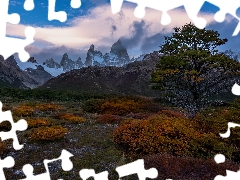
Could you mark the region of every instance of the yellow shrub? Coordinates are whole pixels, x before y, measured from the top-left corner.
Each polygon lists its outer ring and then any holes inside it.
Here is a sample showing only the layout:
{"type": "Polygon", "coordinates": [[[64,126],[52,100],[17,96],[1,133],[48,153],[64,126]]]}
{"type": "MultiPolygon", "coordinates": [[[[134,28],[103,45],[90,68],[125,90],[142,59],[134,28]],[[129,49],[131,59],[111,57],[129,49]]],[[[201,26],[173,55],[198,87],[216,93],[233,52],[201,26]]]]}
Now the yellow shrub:
{"type": "Polygon", "coordinates": [[[124,147],[125,150],[132,152],[136,154],[147,154],[164,153],[168,153],[174,155],[184,156],[203,157],[211,157],[215,154],[220,152],[225,154],[229,157],[231,156],[231,152],[234,150],[232,147],[224,145],[221,140],[217,135],[211,134],[205,134],[199,131],[195,127],[195,123],[188,119],[180,117],[169,117],[163,114],[150,117],[146,120],[132,120],[122,124],[115,129],[113,133],[113,139],[120,147],[124,147]]]}
{"type": "Polygon", "coordinates": [[[61,115],[60,118],[65,120],[68,121],[78,123],[82,123],[86,121],[87,120],[83,117],[80,117],[73,114],[66,113],[66,114],[61,115]]]}
{"type": "Polygon", "coordinates": [[[57,105],[52,103],[44,103],[42,104],[37,104],[35,107],[35,108],[40,110],[41,111],[55,111],[60,109],[61,108],[57,105]]]}
{"type": "Polygon", "coordinates": [[[67,129],[62,127],[63,126],[54,126],[50,127],[43,127],[35,128],[30,131],[30,139],[35,140],[48,140],[46,141],[56,140],[62,138],[67,133],[67,129]]]}
{"type": "Polygon", "coordinates": [[[34,112],[34,108],[31,107],[27,105],[21,105],[17,107],[18,108],[13,109],[13,115],[17,116],[22,117],[32,116],[34,112]]]}
{"type": "Polygon", "coordinates": [[[50,126],[52,124],[50,120],[45,118],[37,118],[33,119],[27,120],[28,126],[30,128],[32,128],[44,126],[50,126]]]}

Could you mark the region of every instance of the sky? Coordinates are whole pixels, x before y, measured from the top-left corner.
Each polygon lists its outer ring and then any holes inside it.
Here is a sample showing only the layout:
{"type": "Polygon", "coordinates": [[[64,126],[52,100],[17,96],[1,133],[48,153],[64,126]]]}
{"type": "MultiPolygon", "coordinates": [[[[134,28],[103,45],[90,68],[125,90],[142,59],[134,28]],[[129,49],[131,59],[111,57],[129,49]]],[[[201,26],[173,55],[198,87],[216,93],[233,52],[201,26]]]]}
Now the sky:
{"type": "MultiPolygon", "coordinates": [[[[48,0],[35,0],[35,8],[31,11],[27,11],[23,8],[24,0],[9,0],[9,13],[18,13],[21,18],[20,23],[16,25],[7,24],[7,36],[25,38],[24,31],[27,26],[31,26],[35,28],[36,32],[34,39],[34,43],[25,48],[40,64],[50,58],[53,58],[56,62],[60,62],[63,54],[68,53],[69,58],[75,61],[80,57],[85,61],[87,52],[91,44],[94,44],[96,50],[100,50],[104,54],[110,51],[111,45],[121,38],[123,44],[127,49],[130,57],[137,57],[142,54],[150,53],[154,51],[159,50],[159,46],[164,42],[164,36],[171,36],[174,27],[180,27],[185,24],[191,22],[184,8],[181,7],[168,11],[172,19],[170,24],[164,26],[160,23],[162,12],[151,8],[146,8],[146,15],[141,19],[134,16],[134,11],[136,4],[130,2],[124,1],[121,11],[117,14],[113,14],[111,8],[110,0],[81,0],[81,8],[75,9],[71,8],[70,4],[70,0],[56,0],[55,11],[65,11],[67,14],[67,21],[61,22],[56,20],[48,21],[48,0]]],[[[221,51],[231,49],[235,51],[239,51],[240,43],[240,33],[236,36],[231,36],[238,23],[237,19],[230,15],[227,15],[224,22],[220,23],[214,20],[214,15],[219,9],[218,7],[206,2],[202,7],[198,15],[207,20],[207,24],[206,28],[216,30],[221,34],[220,38],[227,38],[228,42],[218,49],[221,51]]],[[[240,18],[240,7],[236,13],[240,18]]]]}

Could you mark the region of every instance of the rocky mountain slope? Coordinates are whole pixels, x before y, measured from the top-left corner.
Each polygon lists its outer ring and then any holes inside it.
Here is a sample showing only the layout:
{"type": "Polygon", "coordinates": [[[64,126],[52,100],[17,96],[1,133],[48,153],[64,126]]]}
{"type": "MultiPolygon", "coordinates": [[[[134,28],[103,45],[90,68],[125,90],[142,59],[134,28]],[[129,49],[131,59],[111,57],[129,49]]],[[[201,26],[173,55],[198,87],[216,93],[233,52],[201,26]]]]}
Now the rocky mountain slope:
{"type": "Polygon", "coordinates": [[[112,93],[125,93],[123,94],[133,93],[143,95],[156,95],[157,92],[151,90],[149,79],[150,81],[151,72],[155,70],[155,65],[159,60],[159,56],[158,51],[150,54],[146,55],[142,61],[138,61],[125,65],[121,67],[111,66],[106,66],[102,67],[96,66],[92,66],[84,67],[80,69],[67,72],[49,80],[49,81],[39,88],[42,89],[49,88],[49,89],[72,90],[99,92],[112,93]]]}
{"type": "Polygon", "coordinates": [[[0,57],[0,87],[4,87],[21,88],[33,88],[40,85],[36,80],[29,75],[26,71],[22,71],[18,66],[15,60],[14,56],[10,56],[8,59],[4,60],[4,59],[1,55],[0,57]]]}

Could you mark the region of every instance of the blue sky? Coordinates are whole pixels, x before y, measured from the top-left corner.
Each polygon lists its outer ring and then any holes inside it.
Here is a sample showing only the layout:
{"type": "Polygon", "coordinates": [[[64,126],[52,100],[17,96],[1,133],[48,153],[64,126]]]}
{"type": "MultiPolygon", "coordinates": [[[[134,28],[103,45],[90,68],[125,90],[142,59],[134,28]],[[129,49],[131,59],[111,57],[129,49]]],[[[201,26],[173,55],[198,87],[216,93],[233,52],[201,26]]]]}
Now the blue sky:
{"type": "MultiPolygon", "coordinates": [[[[110,0],[81,0],[82,4],[80,8],[76,9],[71,8],[70,4],[70,0],[56,0],[55,11],[66,11],[68,20],[62,23],[56,20],[48,21],[48,0],[35,0],[35,8],[31,11],[27,11],[23,8],[24,0],[10,0],[9,13],[18,13],[21,17],[20,25],[9,25],[7,28],[7,35],[24,38],[24,30],[26,26],[33,26],[36,30],[35,42],[26,48],[30,54],[36,58],[38,62],[44,62],[47,58],[52,58],[56,61],[60,61],[62,55],[66,52],[73,61],[80,57],[85,61],[87,51],[90,45],[94,44],[96,49],[104,53],[109,52],[112,44],[121,38],[124,44],[127,48],[130,56],[138,56],[143,53],[148,53],[159,49],[159,45],[163,42],[165,36],[171,35],[173,27],[180,26],[190,21],[183,7],[172,10],[169,13],[172,19],[171,23],[165,26],[160,24],[160,21],[162,13],[156,10],[147,8],[145,17],[142,19],[136,18],[133,14],[136,4],[128,2],[124,2],[120,13],[112,14],[111,9],[110,0]]],[[[220,9],[209,3],[205,3],[200,10],[199,15],[208,21],[208,26],[205,28],[218,30],[222,38],[229,38],[228,43],[220,48],[220,50],[230,49],[239,50],[240,44],[239,38],[240,33],[236,36],[231,36],[239,21],[230,15],[227,16],[225,21],[221,23],[216,22],[213,18],[215,13],[220,9]]],[[[240,17],[240,7],[236,12],[240,17]]]]}

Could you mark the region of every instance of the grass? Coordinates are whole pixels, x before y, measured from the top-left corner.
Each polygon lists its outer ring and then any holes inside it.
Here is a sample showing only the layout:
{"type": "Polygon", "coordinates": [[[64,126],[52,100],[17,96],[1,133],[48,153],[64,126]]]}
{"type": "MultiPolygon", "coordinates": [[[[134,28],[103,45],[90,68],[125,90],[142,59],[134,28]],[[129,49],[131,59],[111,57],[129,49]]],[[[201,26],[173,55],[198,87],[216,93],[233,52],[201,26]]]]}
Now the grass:
{"type": "MultiPolygon", "coordinates": [[[[61,171],[60,161],[50,164],[51,179],[68,179],[79,180],[79,171],[82,169],[94,169],[97,174],[103,171],[108,171],[110,180],[118,179],[118,175],[115,170],[116,167],[122,165],[132,162],[137,159],[142,158],[146,159],[146,168],[155,167],[160,171],[164,171],[159,163],[163,161],[168,164],[163,165],[167,171],[157,179],[166,178],[168,173],[174,172],[174,178],[178,179],[178,175],[187,179],[191,179],[191,174],[182,174],[175,168],[181,165],[180,161],[191,166],[192,163],[203,163],[205,170],[200,169],[199,172],[209,175],[208,169],[205,168],[215,163],[202,160],[197,160],[192,158],[180,159],[173,157],[172,159],[165,155],[147,156],[136,156],[126,153],[113,142],[112,133],[121,122],[117,121],[115,122],[110,119],[110,122],[99,121],[99,117],[105,114],[98,114],[84,111],[82,107],[87,99],[80,101],[74,101],[58,100],[47,102],[44,100],[35,100],[10,101],[3,103],[3,110],[12,110],[14,119],[16,121],[22,118],[26,119],[31,125],[25,132],[17,132],[20,144],[24,144],[24,148],[18,151],[13,149],[11,140],[4,141],[0,144],[1,150],[1,157],[2,159],[10,155],[16,160],[14,168],[4,169],[6,179],[21,179],[25,178],[21,168],[26,164],[32,164],[34,168],[34,174],[40,174],[45,172],[43,160],[57,158],[60,156],[62,149],[65,149],[74,155],[71,159],[74,165],[73,169],[68,172],[61,171]],[[42,130],[49,128],[60,127],[67,129],[63,136],[55,140],[42,140],[40,139],[32,140],[30,134],[34,129],[39,128],[42,130]],[[30,113],[24,111],[26,106],[30,113]],[[174,166],[172,170],[170,165],[172,162],[174,166]],[[21,112],[25,113],[24,118],[21,112]],[[160,160],[156,164],[156,159],[160,160]]],[[[154,114],[154,112],[141,112],[137,113],[131,113],[119,116],[127,121],[131,121],[131,119],[136,119],[143,120],[154,114]]],[[[9,124],[0,123],[0,130],[9,131],[9,124]]],[[[240,165],[232,162],[226,166],[233,170],[240,165]]],[[[122,178],[124,180],[133,180],[138,179],[136,174],[128,177],[122,178]]],[[[163,110],[163,113],[174,116],[179,116],[179,113],[175,114],[171,111],[163,110]]],[[[202,179],[195,171],[194,179],[202,179]]],[[[179,170],[187,170],[183,165],[179,170]]],[[[225,166],[221,166],[221,173],[225,166]]],[[[215,173],[219,171],[214,167],[216,169],[215,173]]]]}

